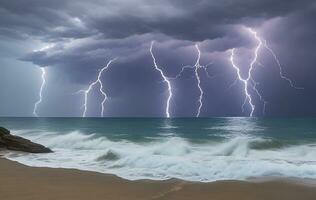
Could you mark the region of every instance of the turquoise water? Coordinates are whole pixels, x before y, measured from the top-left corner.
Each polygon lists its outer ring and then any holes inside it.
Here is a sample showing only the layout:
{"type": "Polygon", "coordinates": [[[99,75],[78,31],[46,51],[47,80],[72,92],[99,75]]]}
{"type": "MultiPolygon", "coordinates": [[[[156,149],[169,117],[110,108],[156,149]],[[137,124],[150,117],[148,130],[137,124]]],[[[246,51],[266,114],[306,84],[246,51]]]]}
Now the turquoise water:
{"type": "Polygon", "coordinates": [[[159,180],[171,178],[178,178],[186,180],[209,182],[209,181],[230,179],[243,180],[251,177],[270,176],[278,176],[312,178],[316,178],[316,118],[199,118],[167,119],[151,118],[4,118],[0,118],[0,125],[10,129],[13,133],[43,144],[53,149],[56,153],[39,155],[15,153],[6,154],[8,158],[32,166],[39,166],[73,168],[115,174],[121,177],[132,180],[143,179],[155,179],[159,180]]]}

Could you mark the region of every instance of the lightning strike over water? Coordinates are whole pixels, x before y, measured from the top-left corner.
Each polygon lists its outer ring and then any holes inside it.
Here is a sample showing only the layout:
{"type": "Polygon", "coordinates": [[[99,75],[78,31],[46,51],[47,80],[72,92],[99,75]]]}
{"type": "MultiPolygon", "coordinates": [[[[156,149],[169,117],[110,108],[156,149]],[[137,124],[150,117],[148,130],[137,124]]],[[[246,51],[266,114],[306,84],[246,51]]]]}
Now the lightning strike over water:
{"type": "Polygon", "coordinates": [[[202,102],[203,98],[204,92],[202,88],[201,87],[201,80],[199,74],[199,69],[204,67],[200,65],[200,63],[201,53],[198,45],[196,43],[195,48],[197,49],[198,55],[195,65],[194,64],[195,70],[195,75],[197,80],[197,84],[200,94],[198,100],[199,105],[198,108],[197,112],[196,117],[199,117],[201,112],[201,109],[203,105],[203,100],[202,102]]]}
{"type": "Polygon", "coordinates": [[[42,95],[43,89],[46,83],[46,73],[45,68],[40,68],[42,73],[41,76],[42,81],[39,93],[39,97],[38,101],[34,104],[33,115],[36,117],[38,117],[38,113],[37,112],[39,104],[42,102],[42,95]]]}
{"type": "Polygon", "coordinates": [[[258,43],[254,51],[254,56],[250,64],[249,68],[247,72],[247,77],[243,78],[241,74],[240,69],[236,64],[234,61],[234,53],[235,49],[232,49],[231,52],[230,61],[234,69],[236,70],[237,74],[237,79],[243,83],[244,87],[244,91],[245,97],[244,101],[242,105],[242,110],[244,113],[244,108],[247,102],[250,106],[251,110],[249,116],[252,117],[254,113],[256,107],[253,101],[252,95],[251,94],[249,90],[249,86],[251,86],[252,90],[257,94],[264,105],[263,108],[263,113],[265,112],[265,108],[267,103],[264,99],[260,93],[257,88],[258,83],[253,79],[252,74],[252,73],[255,68],[255,64],[259,63],[258,62],[258,55],[259,51],[263,44],[261,38],[259,38],[256,32],[249,28],[248,31],[253,35],[255,39],[258,43]]]}
{"type": "Polygon", "coordinates": [[[155,70],[157,70],[160,74],[163,80],[163,82],[165,82],[168,88],[168,96],[166,104],[165,113],[166,117],[169,118],[170,118],[170,102],[173,96],[171,83],[167,76],[165,75],[163,71],[158,65],[156,61],[156,59],[153,53],[153,49],[154,41],[151,42],[150,51],[151,57],[152,57],[155,70]]]}
{"type": "MultiPolygon", "coordinates": [[[[249,77],[245,78],[242,77],[240,69],[235,63],[234,60],[235,53],[235,49],[232,49],[231,52],[230,61],[233,67],[236,71],[238,80],[242,82],[244,87],[244,90],[245,98],[244,102],[242,106],[243,112],[244,110],[244,106],[248,100],[248,102],[251,108],[251,112],[250,114],[251,118],[255,109],[255,106],[253,102],[250,93],[249,95],[248,87],[249,81],[249,77]]],[[[248,76],[250,74],[251,76],[251,73],[249,73],[250,69],[248,72],[248,76]]]]}
{"type": "Polygon", "coordinates": [[[258,36],[257,32],[250,28],[246,28],[249,32],[254,38],[258,43],[254,51],[254,57],[251,62],[249,68],[247,72],[247,77],[243,78],[241,74],[240,69],[236,64],[234,61],[235,52],[234,54],[235,49],[232,49],[231,52],[230,60],[231,64],[236,71],[237,73],[237,80],[241,81],[244,85],[244,89],[245,99],[242,105],[242,110],[244,113],[244,107],[247,101],[251,108],[251,111],[249,115],[251,117],[252,117],[254,113],[256,107],[253,101],[252,96],[249,90],[249,86],[251,86],[251,88],[256,94],[263,103],[263,114],[265,114],[266,106],[268,103],[263,97],[257,88],[257,84],[258,86],[260,84],[254,80],[252,76],[252,72],[254,71],[256,63],[257,64],[263,66],[258,60],[259,56],[259,52],[262,47],[266,49],[271,53],[279,68],[279,72],[280,78],[286,80],[290,85],[292,87],[296,89],[303,89],[303,88],[295,86],[292,80],[287,77],[283,74],[283,70],[279,60],[275,53],[267,44],[267,42],[258,36]]]}
{"type": "Polygon", "coordinates": [[[82,116],[82,117],[86,117],[86,115],[88,108],[88,96],[89,94],[92,90],[94,86],[98,84],[100,85],[99,90],[100,93],[103,97],[103,99],[101,103],[101,115],[103,118],[104,114],[104,104],[106,101],[108,97],[104,90],[103,84],[101,80],[102,73],[106,70],[107,70],[109,66],[110,66],[112,62],[116,60],[117,58],[110,60],[105,67],[101,68],[99,72],[96,80],[90,84],[87,90],[81,90],[77,92],[83,92],[84,94],[84,105],[83,103],[84,110],[82,116]]]}
{"type": "Polygon", "coordinates": [[[187,69],[194,69],[194,75],[196,79],[199,92],[198,103],[198,107],[196,115],[196,117],[199,117],[203,106],[203,100],[204,92],[201,86],[201,80],[199,71],[200,69],[204,69],[205,73],[208,78],[214,78],[208,73],[207,68],[214,63],[211,62],[204,66],[200,64],[201,56],[201,52],[199,48],[198,44],[195,44],[195,48],[197,51],[197,58],[195,64],[192,66],[188,65],[181,68],[181,70],[177,75],[175,78],[176,79],[180,77],[186,68],[187,69]]]}

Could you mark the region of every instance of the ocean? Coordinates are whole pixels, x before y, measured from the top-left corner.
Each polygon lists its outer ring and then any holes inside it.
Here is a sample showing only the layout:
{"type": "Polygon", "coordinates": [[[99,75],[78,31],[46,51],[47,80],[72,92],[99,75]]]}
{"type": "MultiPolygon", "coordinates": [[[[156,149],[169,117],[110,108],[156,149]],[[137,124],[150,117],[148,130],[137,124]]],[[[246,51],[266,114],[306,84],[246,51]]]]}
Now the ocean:
{"type": "Polygon", "coordinates": [[[44,154],[32,154],[12,152],[6,154],[7,158],[30,166],[60,168],[70,168],[93,171],[110,174],[114,174],[120,177],[131,180],[147,179],[160,180],[175,178],[190,181],[210,182],[218,180],[244,180],[256,177],[276,176],[281,177],[316,178],[316,118],[177,118],[173,119],[155,118],[0,118],[0,125],[10,129],[12,134],[18,135],[49,147],[54,151],[54,153],[44,154]]]}

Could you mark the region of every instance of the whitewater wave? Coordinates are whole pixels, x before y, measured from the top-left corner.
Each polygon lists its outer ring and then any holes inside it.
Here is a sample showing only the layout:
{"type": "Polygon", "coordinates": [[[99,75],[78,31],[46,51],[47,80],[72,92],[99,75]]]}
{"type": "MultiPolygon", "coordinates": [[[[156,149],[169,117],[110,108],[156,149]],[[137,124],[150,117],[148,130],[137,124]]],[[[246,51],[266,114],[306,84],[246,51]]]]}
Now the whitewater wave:
{"type": "Polygon", "coordinates": [[[210,140],[202,143],[194,143],[186,139],[177,136],[167,137],[161,137],[152,141],[140,142],[134,142],[126,140],[117,140],[113,141],[99,134],[85,134],[79,131],[75,131],[64,134],[56,132],[47,132],[39,130],[14,130],[12,132],[49,147],[53,149],[55,153],[47,154],[28,154],[10,153],[5,155],[10,159],[32,166],[61,168],[73,168],[114,174],[130,180],[147,179],[164,180],[162,179],[177,178],[192,181],[199,181],[208,182],[218,180],[244,180],[250,177],[271,176],[275,175],[291,177],[312,178],[316,178],[316,144],[306,144],[294,145],[284,144],[275,140],[258,137],[252,137],[245,135],[237,135],[237,136],[214,141],[210,140]]]}

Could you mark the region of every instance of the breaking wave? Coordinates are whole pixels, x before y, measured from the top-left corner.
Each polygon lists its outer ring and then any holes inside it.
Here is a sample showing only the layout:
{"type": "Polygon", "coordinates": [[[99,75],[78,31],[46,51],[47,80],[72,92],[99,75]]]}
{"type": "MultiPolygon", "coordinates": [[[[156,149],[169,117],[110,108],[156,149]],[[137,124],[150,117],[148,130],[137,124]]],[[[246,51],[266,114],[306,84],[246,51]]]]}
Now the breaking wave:
{"type": "Polygon", "coordinates": [[[5,155],[10,159],[32,166],[61,168],[73,168],[100,172],[114,174],[124,178],[132,180],[143,179],[151,179],[160,180],[172,178],[177,178],[192,181],[197,181],[208,182],[218,180],[243,180],[251,177],[270,176],[276,175],[279,176],[309,178],[316,178],[316,144],[312,143],[298,144],[288,144],[280,141],[258,137],[251,137],[243,135],[239,135],[232,137],[224,137],[219,140],[208,140],[202,143],[195,143],[184,138],[177,136],[166,137],[161,136],[157,139],[148,142],[140,141],[138,142],[126,140],[112,140],[98,134],[85,134],[79,131],[75,131],[64,134],[56,132],[47,132],[39,130],[15,130],[11,132],[47,146],[53,149],[55,153],[37,155],[33,154],[11,153],[5,155]]]}

